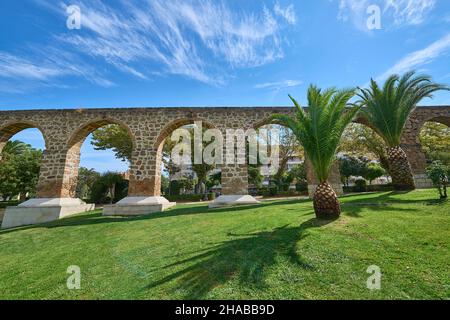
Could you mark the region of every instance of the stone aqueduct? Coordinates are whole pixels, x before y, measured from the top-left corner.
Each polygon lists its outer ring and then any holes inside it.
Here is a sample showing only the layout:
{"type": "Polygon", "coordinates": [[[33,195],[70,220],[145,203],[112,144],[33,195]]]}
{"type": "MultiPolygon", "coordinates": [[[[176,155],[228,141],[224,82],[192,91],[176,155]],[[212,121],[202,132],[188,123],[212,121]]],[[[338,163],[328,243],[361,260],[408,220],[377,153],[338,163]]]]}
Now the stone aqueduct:
{"type": "MultiPolygon", "coordinates": [[[[108,124],[117,124],[127,129],[133,141],[133,150],[130,168],[129,198],[160,197],[161,167],[162,148],[164,140],[175,128],[201,120],[204,126],[214,127],[224,132],[229,128],[241,128],[245,130],[266,124],[269,116],[274,113],[292,114],[295,108],[287,107],[212,107],[210,108],[130,108],[108,109],[50,110],[15,111],[0,111],[0,152],[8,140],[15,134],[26,128],[38,128],[44,137],[46,146],[43,157],[37,191],[37,199],[69,199],[74,197],[80,158],[80,148],[87,136],[96,129],[108,124]]],[[[419,134],[422,125],[428,121],[434,121],[450,125],[450,106],[418,107],[409,119],[402,141],[404,149],[409,157],[418,187],[423,186],[426,161],[420,145],[419,134]]],[[[224,195],[248,195],[247,171],[246,165],[222,165],[222,190],[224,195]]],[[[311,171],[309,175],[309,184],[313,185],[311,171]]],[[[335,175],[335,183],[339,183],[339,175],[335,175]]]]}

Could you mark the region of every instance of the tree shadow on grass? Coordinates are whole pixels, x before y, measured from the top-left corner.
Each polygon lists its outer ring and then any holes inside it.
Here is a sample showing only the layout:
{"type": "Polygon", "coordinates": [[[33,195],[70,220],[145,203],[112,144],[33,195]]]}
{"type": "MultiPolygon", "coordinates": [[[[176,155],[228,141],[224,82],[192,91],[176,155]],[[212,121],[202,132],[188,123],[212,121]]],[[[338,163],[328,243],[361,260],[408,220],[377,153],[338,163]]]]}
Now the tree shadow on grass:
{"type": "Polygon", "coordinates": [[[332,222],[332,220],[323,221],[313,218],[297,226],[286,225],[271,230],[245,234],[227,234],[231,239],[214,245],[204,250],[198,251],[191,257],[163,266],[162,269],[171,270],[178,270],[162,278],[149,284],[144,289],[148,290],[175,281],[175,290],[187,299],[198,299],[205,298],[214,287],[221,285],[232,279],[238,281],[240,285],[250,289],[260,289],[265,287],[265,280],[268,269],[277,263],[279,257],[287,258],[291,263],[305,270],[314,271],[316,267],[309,263],[299,255],[297,246],[298,242],[308,236],[305,232],[307,229],[320,227],[332,222]]]}
{"type": "Polygon", "coordinates": [[[270,206],[277,205],[287,205],[307,202],[310,200],[296,200],[278,200],[267,202],[263,202],[253,205],[247,205],[209,209],[207,204],[198,203],[200,205],[188,206],[183,206],[175,207],[163,212],[156,212],[148,215],[134,216],[103,216],[101,212],[97,210],[92,212],[77,215],[41,224],[20,227],[2,230],[0,230],[0,235],[22,230],[26,230],[36,228],[54,228],[76,226],[91,225],[107,223],[112,223],[127,222],[158,219],[178,216],[202,214],[212,214],[236,212],[246,210],[259,209],[270,206]]]}
{"type": "Polygon", "coordinates": [[[411,191],[400,192],[390,191],[392,192],[377,193],[372,197],[373,194],[367,194],[368,197],[364,199],[358,197],[365,194],[355,195],[350,195],[341,197],[341,207],[344,214],[353,217],[361,217],[360,213],[364,210],[369,209],[373,212],[382,212],[388,210],[395,210],[393,211],[408,213],[420,211],[420,208],[416,207],[402,207],[398,206],[407,204],[412,205],[426,205],[441,204],[441,203],[432,198],[426,199],[405,199],[397,198],[394,196],[407,194],[411,191]]]}

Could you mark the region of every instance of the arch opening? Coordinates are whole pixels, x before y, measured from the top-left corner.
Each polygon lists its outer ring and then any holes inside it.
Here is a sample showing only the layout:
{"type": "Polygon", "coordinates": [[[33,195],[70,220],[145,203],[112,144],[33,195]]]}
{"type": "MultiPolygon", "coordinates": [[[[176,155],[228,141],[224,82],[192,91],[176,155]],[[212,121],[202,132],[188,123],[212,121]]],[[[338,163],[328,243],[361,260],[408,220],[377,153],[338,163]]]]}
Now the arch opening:
{"type": "MultiPolygon", "coordinates": [[[[216,129],[214,125],[200,119],[188,119],[186,118],[173,121],[164,127],[155,141],[154,148],[156,155],[155,189],[160,190],[161,194],[171,201],[196,201],[209,199],[211,200],[220,194],[221,190],[221,169],[219,164],[210,164],[204,161],[200,163],[195,163],[194,158],[194,130],[200,130],[202,137],[206,130],[211,129],[216,129]],[[191,152],[190,156],[184,159],[179,163],[173,158],[174,147],[175,149],[178,142],[185,142],[183,137],[179,136],[177,141],[172,141],[172,135],[179,129],[185,129],[184,137],[189,136],[191,143],[190,148],[191,152]],[[201,122],[201,127],[197,126],[198,122],[201,122]]],[[[203,147],[209,144],[204,142],[203,147]]]]}
{"type": "Polygon", "coordinates": [[[450,165],[450,117],[435,117],[437,118],[432,118],[423,123],[419,131],[418,139],[421,145],[421,149],[425,155],[426,165],[430,164],[434,161],[439,161],[447,165],[450,165]]]}
{"type": "Polygon", "coordinates": [[[36,196],[41,168],[43,154],[47,147],[47,142],[42,130],[37,126],[31,123],[26,123],[20,122],[7,125],[0,129],[0,202],[4,202],[0,207],[10,206],[14,206],[36,196]]]}
{"type": "Polygon", "coordinates": [[[103,204],[113,204],[125,198],[128,194],[130,175],[130,169],[132,162],[132,154],[135,144],[134,136],[127,125],[119,121],[111,119],[101,119],[92,121],[82,126],[75,131],[68,142],[64,177],[63,182],[63,192],[70,197],[78,198],[90,203],[103,204]]]}
{"type": "MultiPolygon", "coordinates": [[[[259,135],[260,130],[265,130],[267,133],[258,138],[258,143],[267,144],[267,148],[270,155],[277,150],[278,154],[278,159],[275,163],[261,164],[259,158],[256,164],[248,164],[249,193],[252,195],[265,196],[291,196],[308,194],[308,188],[306,162],[304,150],[291,129],[275,121],[263,120],[255,125],[254,128],[259,135]],[[263,136],[267,136],[267,141],[259,141],[266,140],[263,136]]],[[[249,155],[249,147],[247,144],[247,155],[249,155]]]]}
{"type": "Polygon", "coordinates": [[[391,178],[389,174],[389,167],[387,153],[387,145],[381,136],[363,119],[357,119],[348,126],[344,132],[338,151],[338,157],[341,179],[344,185],[346,191],[358,192],[390,188],[391,178]]]}

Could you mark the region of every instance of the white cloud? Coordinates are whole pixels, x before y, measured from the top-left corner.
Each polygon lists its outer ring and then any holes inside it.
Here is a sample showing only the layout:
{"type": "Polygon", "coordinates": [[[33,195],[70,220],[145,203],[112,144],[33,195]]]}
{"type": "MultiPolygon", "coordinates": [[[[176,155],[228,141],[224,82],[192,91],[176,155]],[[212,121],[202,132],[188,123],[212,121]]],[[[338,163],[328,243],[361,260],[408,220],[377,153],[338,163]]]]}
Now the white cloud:
{"type": "Polygon", "coordinates": [[[293,4],[291,4],[285,8],[282,8],[278,2],[275,3],[274,10],[275,14],[276,14],[285,18],[288,23],[292,24],[296,24],[297,20],[293,4]]]}
{"type": "Polygon", "coordinates": [[[56,67],[47,65],[42,65],[40,66],[29,60],[15,56],[11,54],[4,52],[0,52],[0,77],[7,78],[19,78],[35,80],[48,80],[48,79],[64,75],[66,71],[56,67]]]}
{"type": "Polygon", "coordinates": [[[2,51],[0,51],[0,91],[10,93],[22,93],[41,86],[64,87],[65,85],[59,83],[59,80],[65,77],[73,76],[87,79],[91,82],[101,86],[108,87],[113,85],[112,82],[104,78],[94,69],[88,65],[78,60],[71,54],[65,51],[54,48],[46,47],[29,47],[27,57],[17,55],[2,51]]]}
{"type": "Polygon", "coordinates": [[[385,6],[384,11],[391,14],[396,25],[414,25],[421,24],[425,19],[429,12],[434,8],[435,4],[435,0],[385,0],[385,6]]]}
{"type": "Polygon", "coordinates": [[[380,81],[384,80],[392,74],[400,74],[419,67],[429,64],[437,58],[441,56],[450,52],[450,33],[434,42],[426,48],[413,52],[407,55],[403,58],[376,79],[380,81]]]}
{"type": "MultiPolygon", "coordinates": [[[[280,32],[285,25],[291,25],[297,23],[293,5],[282,7],[276,2],[272,10],[264,7],[259,11],[250,12],[234,11],[222,1],[192,0],[188,1],[176,0],[149,0],[135,4],[122,2],[120,7],[112,7],[104,3],[81,0],[75,3],[81,7],[82,29],[71,31],[56,37],[59,41],[69,44],[78,52],[96,59],[100,58],[115,68],[143,79],[157,73],[182,75],[203,82],[215,85],[225,83],[229,73],[223,70],[227,68],[246,68],[264,65],[284,57],[280,32]]],[[[50,9],[65,15],[65,4],[56,9],[50,9]]],[[[39,0],[40,4],[48,8],[52,7],[44,0],[39,0]]]]}
{"type": "Polygon", "coordinates": [[[268,89],[279,92],[282,88],[283,89],[291,87],[295,87],[301,85],[303,81],[297,80],[285,80],[281,81],[273,82],[268,82],[255,85],[254,88],[257,89],[268,89]]]}
{"type": "Polygon", "coordinates": [[[428,15],[433,9],[437,0],[355,0],[339,0],[339,7],[338,20],[345,21],[351,21],[357,29],[368,31],[366,24],[369,15],[367,12],[367,8],[371,5],[378,5],[382,12],[381,18],[383,29],[392,26],[399,27],[411,25],[417,25],[423,23],[428,15]]]}

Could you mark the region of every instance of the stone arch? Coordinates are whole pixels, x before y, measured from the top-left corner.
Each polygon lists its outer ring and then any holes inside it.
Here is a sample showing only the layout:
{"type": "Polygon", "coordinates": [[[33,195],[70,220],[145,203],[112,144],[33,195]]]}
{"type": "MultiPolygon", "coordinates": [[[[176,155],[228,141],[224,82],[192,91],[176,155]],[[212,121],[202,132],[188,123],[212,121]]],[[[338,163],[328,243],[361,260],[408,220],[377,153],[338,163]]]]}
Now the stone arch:
{"type": "Polygon", "coordinates": [[[111,118],[92,119],[86,123],[84,123],[72,132],[68,141],[67,142],[65,152],[65,162],[64,175],[62,183],[62,197],[74,197],[78,179],[78,172],[80,161],[80,153],[82,144],[91,133],[100,128],[107,125],[118,125],[126,130],[132,141],[133,149],[135,145],[135,138],[133,133],[127,124],[119,120],[111,118]]]}
{"type": "Polygon", "coordinates": [[[203,119],[197,118],[181,118],[172,121],[163,128],[160,132],[153,146],[155,150],[160,150],[160,148],[162,152],[163,143],[172,133],[174,131],[177,129],[186,125],[193,124],[197,121],[201,121],[202,122],[202,126],[205,128],[211,129],[216,128],[216,126],[210,122],[203,119]]]}
{"type": "Polygon", "coordinates": [[[47,137],[45,130],[40,126],[32,122],[24,121],[18,121],[12,122],[6,124],[0,128],[0,156],[4,147],[11,137],[20,132],[27,129],[38,129],[42,135],[45,143],[45,149],[49,148],[48,147],[48,143],[49,139],[47,137]]]}
{"type": "MultiPolygon", "coordinates": [[[[2,160],[2,152],[7,143],[13,136],[22,131],[28,129],[37,129],[41,134],[44,141],[44,156],[47,151],[49,146],[49,140],[45,131],[43,128],[35,123],[28,121],[14,121],[16,122],[11,122],[4,125],[0,129],[0,160],[2,160]]],[[[41,161],[41,170],[42,166],[44,160],[43,158],[41,161]]],[[[39,189],[39,182],[36,188],[39,189]]]]}
{"type": "Polygon", "coordinates": [[[420,143],[420,133],[425,123],[429,122],[433,122],[445,125],[448,127],[450,127],[450,115],[448,116],[432,116],[424,118],[418,125],[417,127],[416,142],[419,143],[420,143]]]}
{"type": "Polygon", "coordinates": [[[426,170],[427,162],[425,153],[423,150],[420,139],[420,133],[423,127],[426,122],[437,122],[449,126],[450,122],[450,113],[448,109],[439,110],[436,108],[433,109],[425,107],[418,107],[413,113],[408,121],[403,134],[401,145],[408,157],[411,167],[416,185],[417,188],[428,188],[433,185],[426,175],[426,170]]]}
{"type": "Polygon", "coordinates": [[[155,162],[153,175],[153,179],[151,179],[152,188],[151,189],[155,195],[160,196],[161,183],[161,179],[162,171],[161,173],[163,151],[164,143],[167,138],[172,134],[172,132],[186,125],[194,124],[197,121],[201,121],[203,128],[211,129],[215,129],[217,127],[210,122],[200,118],[179,118],[168,123],[159,133],[153,145],[154,157],[154,162],[155,162]]]}
{"type": "MultiPolygon", "coordinates": [[[[428,165],[430,160],[429,155],[427,155],[426,149],[423,148],[422,142],[420,138],[421,133],[426,123],[438,123],[450,128],[450,115],[448,116],[440,116],[428,117],[426,118],[418,124],[417,129],[415,133],[414,140],[416,148],[411,148],[410,153],[410,157],[413,158],[413,162],[414,168],[419,168],[421,172],[416,172],[415,176],[416,186],[420,188],[428,188],[432,187],[432,183],[425,174],[425,170],[428,165]]],[[[412,140],[412,137],[409,138],[412,140]]]]}
{"type": "Polygon", "coordinates": [[[76,129],[72,134],[69,139],[67,143],[67,149],[69,149],[79,145],[80,147],[89,134],[102,127],[108,125],[118,125],[125,129],[128,133],[132,141],[134,148],[135,144],[135,138],[133,133],[129,126],[123,122],[119,120],[110,118],[103,118],[99,119],[95,119],[83,124],[76,129]]]}
{"type": "Polygon", "coordinates": [[[269,117],[267,117],[254,123],[252,127],[256,130],[264,126],[273,124],[274,125],[284,125],[278,121],[274,120],[269,117]]]}

